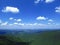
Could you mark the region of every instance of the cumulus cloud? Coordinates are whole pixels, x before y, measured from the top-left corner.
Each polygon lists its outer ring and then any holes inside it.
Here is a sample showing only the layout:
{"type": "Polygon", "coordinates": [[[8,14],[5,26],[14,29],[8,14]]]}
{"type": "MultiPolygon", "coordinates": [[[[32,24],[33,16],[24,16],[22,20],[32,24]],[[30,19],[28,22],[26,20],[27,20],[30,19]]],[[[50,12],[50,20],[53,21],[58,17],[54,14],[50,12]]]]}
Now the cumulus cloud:
{"type": "Polygon", "coordinates": [[[45,24],[39,23],[35,23],[31,25],[35,26],[47,26],[45,24]]]}
{"type": "Polygon", "coordinates": [[[53,20],[51,19],[47,20],[50,22],[53,22],[53,20]]]}
{"type": "Polygon", "coordinates": [[[3,22],[5,23],[1,23],[1,26],[7,25],[9,23],[7,22],[3,22]]]}
{"type": "Polygon", "coordinates": [[[16,19],[12,17],[10,17],[9,20],[13,20],[19,22],[23,20],[21,19],[16,19]]]}
{"type": "MultiPolygon", "coordinates": [[[[18,23],[18,22],[15,22],[10,24],[8,22],[1,23],[2,26],[0,26],[0,28],[2,28],[2,29],[49,29],[50,28],[50,29],[53,28],[53,26],[56,26],[56,24],[53,25],[53,23],[43,24],[43,23],[29,23],[27,24],[27,23],[24,24],[24,23],[18,23]]],[[[55,27],[54,28],[55,28],[55,27]]]]}
{"type": "Polygon", "coordinates": [[[18,23],[16,22],[14,22],[14,25],[18,25],[18,23]]]}
{"type": "Polygon", "coordinates": [[[22,21],[22,19],[13,19],[18,22],[22,21]]]}
{"type": "Polygon", "coordinates": [[[2,12],[7,12],[18,13],[19,11],[19,9],[15,7],[7,6],[3,9],[2,8],[2,12]]]}
{"type": "Polygon", "coordinates": [[[15,20],[19,22],[23,20],[20,19],[15,20]]]}
{"type": "Polygon", "coordinates": [[[2,20],[0,20],[0,23],[2,23],[2,20]]]}
{"type": "Polygon", "coordinates": [[[35,0],[34,3],[37,4],[41,1],[39,0],[35,0]]]}
{"type": "MultiPolygon", "coordinates": [[[[23,23],[14,22],[13,25],[22,26],[26,25],[23,23]]],[[[12,25],[11,23],[10,25],[12,25]]]]}
{"type": "Polygon", "coordinates": [[[41,2],[50,3],[54,2],[56,0],[35,0],[34,3],[37,4],[41,2]]]}
{"type": "Polygon", "coordinates": [[[22,23],[15,22],[10,24],[8,25],[10,26],[24,26],[26,24],[22,23]]]}
{"type": "Polygon", "coordinates": [[[40,20],[44,20],[49,19],[43,16],[40,16],[35,19],[40,20]]]}
{"type": "Polygon", "coordinates": [[[51,3],[55,1],[56,0],[45,0],[45,3],[51,3]]]}
{"type": "Polygon", "coordinates": [[[47,23],[50,25],[52,23],[47,23]]]}
{"type": "Polygon", "coordinates": [[[38,23],[29,23],[24,25],[29,27],[30,26],[36,27],[34,26],[46,26],[46,24],[38,23]]]}
{"type": "Polygon", "coordinates": [[[60,6],[59,6],[55,8],[56,10],[54,11],[60,13],[60,6]]]}
{"type": "Polygon", "coordinates": [[[13,20],[12,16],[11,18],[10,16],[9,20],[13,20]]]}
{"type": "Polygon", "coordinates": [[[32,24],[35,25],[37,25],[37,23],[32,24]]]}

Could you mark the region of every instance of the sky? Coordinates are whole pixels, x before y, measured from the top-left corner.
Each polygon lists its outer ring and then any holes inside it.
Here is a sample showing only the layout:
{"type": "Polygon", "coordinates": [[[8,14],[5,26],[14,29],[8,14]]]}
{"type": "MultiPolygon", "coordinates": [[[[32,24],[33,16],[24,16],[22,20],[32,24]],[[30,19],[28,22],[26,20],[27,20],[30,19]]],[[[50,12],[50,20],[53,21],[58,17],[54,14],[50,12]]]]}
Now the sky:
{"type": "Polygon", "coordinates": [[[60,29],[60,0],[0,0],[0,29],[60,29]]]}

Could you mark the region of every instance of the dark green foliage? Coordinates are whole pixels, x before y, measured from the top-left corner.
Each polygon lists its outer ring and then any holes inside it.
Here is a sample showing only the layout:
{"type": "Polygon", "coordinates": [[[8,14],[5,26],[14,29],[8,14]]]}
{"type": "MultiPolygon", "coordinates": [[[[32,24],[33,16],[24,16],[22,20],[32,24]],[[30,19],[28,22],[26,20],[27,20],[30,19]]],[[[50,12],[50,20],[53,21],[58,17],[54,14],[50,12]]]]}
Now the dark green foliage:
{"type": "Polygon", "coordinates": [[[0,36],[0,45],[19,45],[20,42],[20,45],[60,45],[60,31],[44,31],[42,32],[38,33],[40,32],[36,33],[27,33],[25,32],[12,34],[11,33],[9,34],[5,34],[7,35],[0,36]]]}

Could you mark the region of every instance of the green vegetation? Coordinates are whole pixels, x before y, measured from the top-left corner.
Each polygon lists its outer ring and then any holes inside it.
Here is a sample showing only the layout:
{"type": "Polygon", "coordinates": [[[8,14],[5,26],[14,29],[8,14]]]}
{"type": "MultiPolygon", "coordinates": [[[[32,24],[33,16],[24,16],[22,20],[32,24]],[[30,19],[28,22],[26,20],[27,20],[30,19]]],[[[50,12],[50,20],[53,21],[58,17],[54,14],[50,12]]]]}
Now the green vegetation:
{"type": "Polygon", "coordinates": [[[25,33],[27,32],[13,34],[6,35],[3,37],[7,37],[5,39],[1,40],[0,39],[0,44],[4,43],[2,44],[5,45],[5,43],[10,43],[9,40],[11,41],[20,42],[31,42],[28,44],[33,45],[60,45],[60,31],[43,31],[45,32],[35,33],[25,33]],[[7,41],[7,39],[8,39],[8,40],[7,41]]]}

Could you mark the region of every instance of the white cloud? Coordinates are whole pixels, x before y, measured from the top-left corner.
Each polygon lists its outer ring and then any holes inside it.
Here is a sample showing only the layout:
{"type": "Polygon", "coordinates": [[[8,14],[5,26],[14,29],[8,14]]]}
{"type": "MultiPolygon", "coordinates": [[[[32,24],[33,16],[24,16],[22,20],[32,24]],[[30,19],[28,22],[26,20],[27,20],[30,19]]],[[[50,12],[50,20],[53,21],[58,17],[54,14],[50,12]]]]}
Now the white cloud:
{"type": "Polygon", "coordinates": [[[18,13],[19,11],[19,9],[15,7],[7,6],[3,9],[2,8],[2,12],[7,12],[18,13]]]}
{"type": "Polygon", "coordinates": [[[7,22],[3,22],[5,23],[1,23],[1,26],[7,25],[9,23],[7,22]]]}
{"type": "Polygon", "coordinates": [[[11,24],[8,25],[11,26],[19,26],[17,25],[21,26],[24,26],[26,24],[22,23],[15,22],[11,24]]]}
{"type": "Polygon", "coordinates": [[[20,19],[15,20],[19,22],[23,20],[20,19]]]}
{"type": "Polygon", "coordinates": [[[13,25],[20,26],[25,26],[25,24],[23,23],[14,22],[15,23],[9,25],[13,25]]]}
{"type": "Polygon", "coordinates": [[[50,3],[54,2],[56,0],[35,0],[34,3],[37,4],[41,2],[50,3]]]}
{"type": "Polygon", "coordinates": [[[2,20],[0,20],[0,23],[2,23],[2,20]]]}
{"type": "Polygon", "coordinates": [[[52,23],[47,23],[50,25],[52,23]]]}
{"type": "Polygon", "coordinates": [[[9,20],[13,20],[12,16],[11,18],[10,16],[9,20]]]}
{"type": "Polygon", "coordinates": [[[14,22],[14,25],[18,25],[18,23],[16,22],[14,22]]]}
{"type": "Polygon", "coordinates": [[[33,26],[47,26],[45,24],[39,23],[34,23],[33,26]]]}
{"type": "Polygon", "coordinates": [[[30,23],[26,24],[28,23],[23,24],[25,23],[19,23],[15,22],[10,24],[7,22],[5,22],[1,24],[3,26],[0,26],[0,29],[53,29],[53,25],[55,30],[55,27],[56,29],[58,25],[51,23],[46,24],[40,23],[30,23]]]}
{"type": "Polygon", "coordinates": [[[51,19],[47,20],[50,22],[53,22],[53,20],[51,19]]]}
{"type": "Polygon", "coordinates": [[[54,0],[45,0],[45,3],[50,3],[56,1],[54,0]]]}
{"type": "Polygon", "coordinates": [[[40,16],[35,19],[40,20],[44,20],[49,19],[43,16],[40,16]]]}
{"type": "Polygon", "coordinates": [[[22,19],[13,19],[18,22],[22,21],[22,19]]]}
{"type": "Polygon", "coordinates": [[[56,10],[54,11],[60,13],[60,6],[55,8],[56,10]]]}
{"type": "Polygon", "coordinates": [[[37,27],[38,26],[46,26],[46,24],[38,23],[29,23],[24,25],[29,27],[30,26],[36,27],[35,26],[37,27]]]}
{"type": "Polygon", "coordinates": [[[37,4],[41,1],[39,0],[35,0],[34,3],[37,4]]]}
{"type": "Polygon", "coordinates": [[[37,23],[32,24],[35,25],[37,25],[37,23]]]}
{"type": "Polygon", "coordinates": [[[9,20],[13,20],[19,22],[23,20],[21,19],[15,19],[12,17],[10,17],[9,20]]]}

